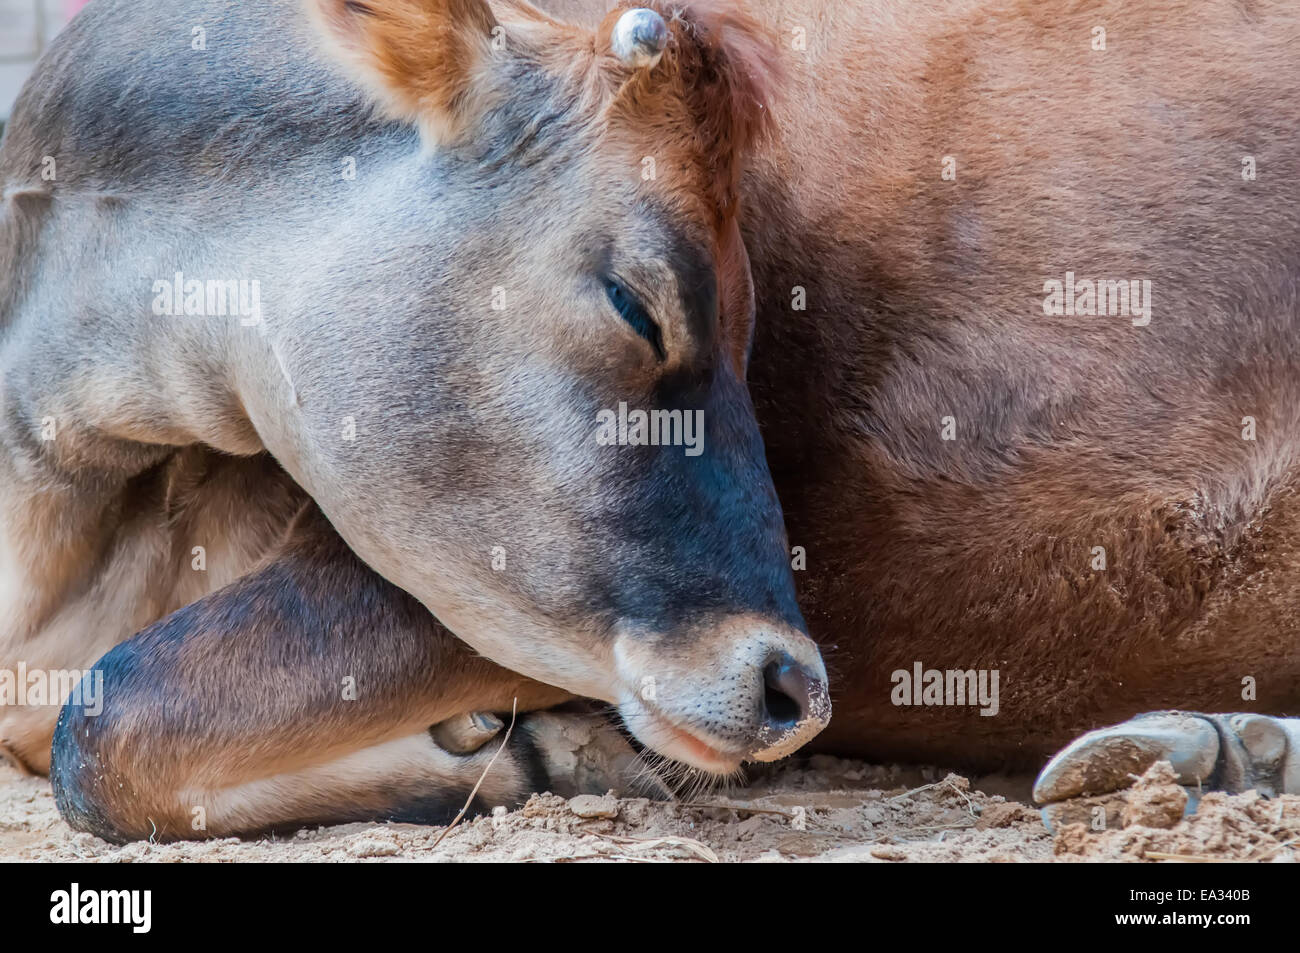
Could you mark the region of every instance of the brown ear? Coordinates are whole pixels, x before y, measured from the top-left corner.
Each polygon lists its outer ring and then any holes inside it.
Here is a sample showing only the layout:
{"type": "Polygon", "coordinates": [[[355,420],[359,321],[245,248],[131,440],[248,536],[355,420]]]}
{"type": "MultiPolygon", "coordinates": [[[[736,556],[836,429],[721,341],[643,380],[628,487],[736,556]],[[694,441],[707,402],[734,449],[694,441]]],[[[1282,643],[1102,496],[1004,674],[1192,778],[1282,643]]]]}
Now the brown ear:
{"type": "Polygon", "coordinates": [[[349,69],[353,79],[370,92],[388,115],[418,124],[429,142],[444,143],[460,137],[476,112],[475,75],[489,54],[495,20],[484,0],[307,0],[308,8],[333,55],[349,69]]]}

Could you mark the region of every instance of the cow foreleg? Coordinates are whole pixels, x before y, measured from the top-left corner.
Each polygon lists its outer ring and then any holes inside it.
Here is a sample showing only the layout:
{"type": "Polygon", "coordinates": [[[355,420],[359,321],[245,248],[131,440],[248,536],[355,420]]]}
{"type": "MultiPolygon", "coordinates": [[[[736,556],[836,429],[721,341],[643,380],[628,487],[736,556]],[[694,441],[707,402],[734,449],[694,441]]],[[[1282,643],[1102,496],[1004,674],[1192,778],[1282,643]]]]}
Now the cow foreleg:
{"type": "Polygon", "coordinates": [[[1076,796],[1105,794],[1125,787],[1157,761],[1170,761],[1180,784],[1204,791],[1242,792],[1253,788],[1268,796],[1285,793],[1300,794],[1300,718],[1280,718],[1248,713],[1218,714],[1169,711],[1143,714],[1120,724],[1086,733],[1053,757],[1035,782],[1034,799],[1040,803],[1052,803],[1076,796]]]}
{"type": "Polygon", "coordinates": [[[283,549],[258,570],[146,628],[102,657],[87,677],[104,679],[97,705],[65,705],[55,731],[50,775],[60,810],[72,826],[114,841],[224,836],[312,824],[375,819],[442,823],[459,810],[500,744],[495,738],[517,699],[520,717],[475,799],[478,807],[515,803],[534,790],[606,789],[601,764],[613,770],[632,757],[615,732],[597,718],[535,711],[567,701],[567,693],[512,673],[475,654],[435,621],[424,607],[364,566],[311,506],[297,520],[283,549]],[[497,712],[474,720],[464,724],[471,712],[497,712]]]}

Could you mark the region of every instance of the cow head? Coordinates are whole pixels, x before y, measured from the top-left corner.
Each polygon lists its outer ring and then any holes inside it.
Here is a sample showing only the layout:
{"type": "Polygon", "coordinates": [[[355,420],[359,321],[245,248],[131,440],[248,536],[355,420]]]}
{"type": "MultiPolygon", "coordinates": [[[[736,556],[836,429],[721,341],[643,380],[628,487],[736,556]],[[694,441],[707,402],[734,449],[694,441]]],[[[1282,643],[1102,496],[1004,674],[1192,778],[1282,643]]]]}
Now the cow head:
{"type": "Polygon", "coordinates": [[[790,753],[823,727],[829,716],[825,669],[797,608],[783,523],[744,379],[754,312],[748,262],[737,225],[739,172],[745,151],[764,131],[770,58],[750,21],[711,5],[613,10],[595,32],[554,21],[527,4],[456,0],[309,0],[320,37],[368,102],[400,130],[359,175],[349,224],[319,250],[321,333],[282,341],[281,358],[295,379],[304,427],[272,448],[301,479],[357,553],[428,606],[451,630],[486,656],[521,673],[616,705],[630,730],[658,753],[715,773],[790,753]],[[355,440],[337,440],[338,420],[355,420],[355,440]]]}

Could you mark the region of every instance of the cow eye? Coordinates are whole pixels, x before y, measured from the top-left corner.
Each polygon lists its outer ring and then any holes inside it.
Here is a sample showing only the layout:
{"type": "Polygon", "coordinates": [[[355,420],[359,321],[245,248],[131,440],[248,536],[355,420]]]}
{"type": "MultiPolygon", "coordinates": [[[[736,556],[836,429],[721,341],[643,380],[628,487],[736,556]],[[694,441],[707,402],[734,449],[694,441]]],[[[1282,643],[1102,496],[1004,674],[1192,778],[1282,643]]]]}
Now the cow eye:
{"type": "Polygon", "coordinates": [[[637,333],[651,344],[660,360],[664,358],[664,353],[660,328],[649,316],[643,305],[624,287],[615,280],[605,279],[604,285],[607,297],[614,309],[637,333]]]}

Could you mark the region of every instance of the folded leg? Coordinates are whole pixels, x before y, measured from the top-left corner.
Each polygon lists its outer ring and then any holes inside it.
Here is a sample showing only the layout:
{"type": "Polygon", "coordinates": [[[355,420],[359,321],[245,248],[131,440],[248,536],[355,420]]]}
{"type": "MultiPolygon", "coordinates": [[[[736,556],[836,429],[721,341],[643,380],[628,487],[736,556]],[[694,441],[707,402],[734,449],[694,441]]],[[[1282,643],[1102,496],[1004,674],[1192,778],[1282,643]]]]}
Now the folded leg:
{"type": "MultiPolygon", "coordinates": [[[[113,840],[223,836],[316,823],[369,819],[439,822],[460,808],[499,743],[481,744],[502,721],[479,718],[477,731],[449,730],[449,721],[473,712],[526,713],[566,702],[568,694],[504,669],[477,655],[437,623],[423,606],[361,564],[313,506],[306,507],[277,555],[243,578],[153,624],[104,655],[86,678],[103,677],[101,710],[65,704],[55,732],[50,775],[60,809],[73,826],[113,840]]],[[[576,779],[553,776],[583,763],[585,784],[596,786],[606,780],[571,749],[591,743],[591,758],[610,765],[622,755],[615,732],[579,714],[557,749],[554,715],[523,715],[479,793],[482,804],[511,803],[537,789],[571,787],[576,779]]]]}

